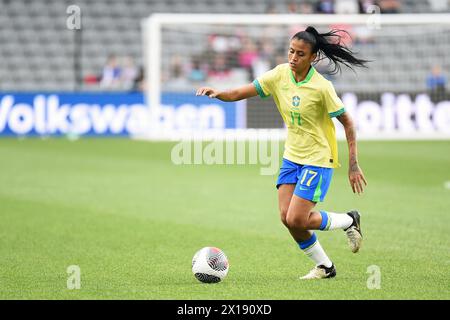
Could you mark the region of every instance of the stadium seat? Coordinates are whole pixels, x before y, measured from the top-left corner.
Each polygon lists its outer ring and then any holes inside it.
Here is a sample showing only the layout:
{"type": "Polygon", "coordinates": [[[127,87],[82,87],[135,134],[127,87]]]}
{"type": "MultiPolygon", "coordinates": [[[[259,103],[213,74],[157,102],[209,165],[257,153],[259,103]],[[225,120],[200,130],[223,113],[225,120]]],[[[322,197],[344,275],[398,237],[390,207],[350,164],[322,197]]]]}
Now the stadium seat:
{"type": "MultiPolygon", "coordinates": [[[[27,82],[18,82],[11,86],[11,82],[4,77],[0,77],[0,88],[14,87],[18,90],[33,87],[36,91],[43,87],[56,89],[60,86],[67,88],[75,87],[73,77],[65,77],[73,65],[74,41],[74,31],[66,29],[67,2],[56,0],[33,1],[29,0],[4,1],[0,13],[0,45],[1,74],[17,71],[20,76],[31,72],[39,66],[52,66],[64,84],[46,78],[40,73],[27,82]]],[[[114,53],[122,56],[131,55],[137,63],[142,61],[141,19],[155,12],[199,13],[218,12],[241,13],[264,13],[273,0],[227,0],[219,1],[203,0],[199,1],[189,0],[184,1],[166,0],[125,0],[121,1],[109,0],[79,0],[74,3],[80,7],[82,14],[82,49],[83,73],[100,71],[105,63],[107,56],[114,53]]],[[[392,26],[388,33],[386,28],[374,32],[378,41],[375,46],[360,44],[355,46],[361,55],[375,61],[371,65],[374,71],[369,76],[362,73],[357,78],[349,71],[344,71],[342,77],[336,77],[334,81],[337,88],[349,87],[363,90],[400,89],[397,79],[385,81],[385,70],[389,70],[399,76],[406,67],[411,73],[406,81],[402,81],[405,85],[417,88],[422,87],[433,61],[442,61],[442,68],[450,69],[449,59],[444,59],[450,51],[450,33],[442,33],[439,46],[435,46],[432,37],[423,36],[417,30],[404,37],[395,36],[400,32],[392,26]],[[409,47],[409,56],[397,60],[386,54],[399,45],[409,47]]],[[[168,33],[165,39],[170,46],[163,48],[169,52],[183,52],[188,62],[192,56],[202,54],[208,47],[203,35],[217,31],[201,28],[197,33],[186,33],[181,38],[178,30],[168,33]],[[185,45],[194,43],[199,45],[185,45]]],[[[402,12],[432,12],[440,3],[433,1],[404,0],[402,4],[402,12]]],[[[289,0],[276,1],[278,12],[285,13],[289,0]]],[[[284,40],[277,36],[278,32],[272,37],[277,48],[285,44],[284,40]]],[[[248,32],[256,38],[261,36],[261,30],[257,28],[248,28],[248,32]]],[[[165,54],[163,62],[168,65],[171,54],[165,54]]],[[[402,54],[401,50],[392,52],[393,56],[402,54]]]]}

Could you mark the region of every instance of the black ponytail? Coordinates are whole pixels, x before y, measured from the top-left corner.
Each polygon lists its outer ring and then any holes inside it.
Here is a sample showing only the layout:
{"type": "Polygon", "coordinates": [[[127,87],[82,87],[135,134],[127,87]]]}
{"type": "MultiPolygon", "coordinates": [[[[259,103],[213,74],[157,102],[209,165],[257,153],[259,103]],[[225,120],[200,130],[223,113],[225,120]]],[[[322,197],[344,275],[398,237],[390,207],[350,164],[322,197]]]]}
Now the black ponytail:
{"type": "Polygon", "coordinates": [[[341,63],[353,70],[353,66],[362,67],[367,67],[366,63],[371,61],[355,58],[355,53],[345,46],[341,44],[342,32],[348,35],[347,31],[334,29],[329,32],[320,34],[314,27],[308,26],[306,30],[297,33],[291,38],[293,39],[302,40],[310,44],[312,48],[312,53],[317,53],[318,57],[316,61],[317,62],[326,58],[330,59],[330,65],[333,65],[333,69],[328,73],[335,74],[341,72],[341,63]]]}

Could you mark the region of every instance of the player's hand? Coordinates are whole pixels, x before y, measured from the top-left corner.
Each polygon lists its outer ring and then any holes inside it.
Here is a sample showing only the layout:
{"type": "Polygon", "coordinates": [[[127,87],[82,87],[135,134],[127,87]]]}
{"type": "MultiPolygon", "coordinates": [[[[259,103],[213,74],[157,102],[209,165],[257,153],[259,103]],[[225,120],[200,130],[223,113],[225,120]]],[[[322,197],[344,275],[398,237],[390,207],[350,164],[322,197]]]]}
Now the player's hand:
{"type": "Polygon", "coordinates": [[[219,94],[221,92],[213,88],[209,87],[202,87],[197,90],[196,95],[199,96],[205,95],[209,97],[210,98],[216,98],[219,94]]]}
{"type": "Polygon", "coordinates": [[[349,178],[350,184],[354,193],[362,194],[364,190],[363,183],[365,187],[366,185],[367,187],[367,183],[363,173],[360,167],[356,164],[355,164],[350,167],[349,172],[349,178]]]}

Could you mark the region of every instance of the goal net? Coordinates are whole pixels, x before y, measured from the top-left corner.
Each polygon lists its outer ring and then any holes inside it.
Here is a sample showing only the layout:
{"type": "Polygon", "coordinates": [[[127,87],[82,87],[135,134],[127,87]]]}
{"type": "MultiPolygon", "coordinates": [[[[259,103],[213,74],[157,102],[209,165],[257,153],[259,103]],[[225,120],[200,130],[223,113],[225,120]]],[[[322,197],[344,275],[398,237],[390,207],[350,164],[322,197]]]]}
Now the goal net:
{"type": "MultiPolygon", "coordinates": [[[[195,91],[202,86],[209,86],[224,90],[250,83],[256,78],[277,65],[287,62],[287,53],[290,39],[296,32],[304,30],[310,24],[321,32],[338,29],[347,31],[349,36],[342,34],[344,43],[364,59],[371,60],[368,69],[358,68],[353,71],[344,66],[340,74],[332,75],[326,74],[330,70],[327,59],[316,63],[314,67],[333,83],[347,110],[356,119],[358,134],[362,138],[450,138],[450,97],[448,84],[450,65],[450,15],[443,14],[425,15],[380,15],[376,13],[366,15],[250,15],[156,14],[143,21],[143,33],[146,82],[146,94],[151,120],[146,137],[152,139],[178,139],[193,133],[213,136],[228,135],[247,137],[260,132],[264,137],[277,139],[284,137],[285,127],[272,99],[251,98],[245,101],[227,103],[205,97],[195,97],[195,91]]],[[[342,126],[336,125],[338,137],[343,137],[342,126]]]]}

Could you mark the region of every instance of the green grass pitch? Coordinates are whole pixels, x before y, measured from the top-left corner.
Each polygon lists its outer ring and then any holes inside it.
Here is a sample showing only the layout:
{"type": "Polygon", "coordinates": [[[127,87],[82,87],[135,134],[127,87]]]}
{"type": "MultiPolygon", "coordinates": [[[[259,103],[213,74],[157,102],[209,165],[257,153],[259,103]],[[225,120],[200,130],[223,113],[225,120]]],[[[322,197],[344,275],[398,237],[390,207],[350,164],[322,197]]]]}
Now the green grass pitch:
{"type": "Polygon", "coordinates": [[[74,141],[63,139],[11,139],[0,139],[0,299],[322,299],[450,299],[450,293],[450,181],[450,141],[359,142],[360,162],[369,184],[364,195],[354,196],[347,180],[347,149],[345,143],[339,143],[342,167],[336,171],[327,197],[317,208],[338,212],[356,208],[361,211],[364,242],[359,254],[352,254],[347,246],[345,234],[341,231],[317,232],[322,245],[337,267],[337,278],[310,282],[297,279],[311,269],[312,263],[299,249],[279,220],[275,184],[276,176],[261,176],[258,165],[173,165],[169,154],[174,143],[154,143],[121,139],[85,139],[74,141]],[[201,284],[191,274],[191,260],[196,250],[206,246],[216,246],[223,249],[230,261],[230,270],[226,279],[218,284],[201,284]],[[81,289],[67,289],[67,267],[75,264],[81,269],[81,289]],[[379,266],[381,274],[381,289],[369,289],[367,283],[371,276],[367,269],[372,265],[379,266]]]}

